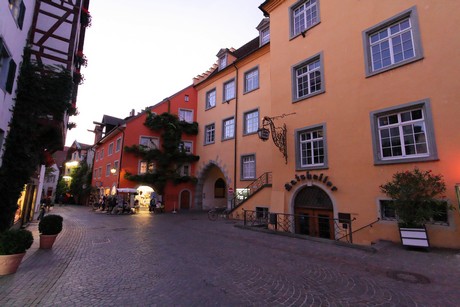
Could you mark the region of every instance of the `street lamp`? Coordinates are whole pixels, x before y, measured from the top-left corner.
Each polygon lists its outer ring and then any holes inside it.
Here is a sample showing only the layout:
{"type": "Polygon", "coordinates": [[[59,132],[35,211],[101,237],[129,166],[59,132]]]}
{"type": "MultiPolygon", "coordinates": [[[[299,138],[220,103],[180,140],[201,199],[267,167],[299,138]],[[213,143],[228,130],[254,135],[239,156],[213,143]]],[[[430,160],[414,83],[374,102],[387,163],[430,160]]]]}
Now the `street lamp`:
{"type": "Polygon", "coordinates": [[[111,168],[110,170],[111,174],[115,174],[117,172],[116,168],[111,168]]]}

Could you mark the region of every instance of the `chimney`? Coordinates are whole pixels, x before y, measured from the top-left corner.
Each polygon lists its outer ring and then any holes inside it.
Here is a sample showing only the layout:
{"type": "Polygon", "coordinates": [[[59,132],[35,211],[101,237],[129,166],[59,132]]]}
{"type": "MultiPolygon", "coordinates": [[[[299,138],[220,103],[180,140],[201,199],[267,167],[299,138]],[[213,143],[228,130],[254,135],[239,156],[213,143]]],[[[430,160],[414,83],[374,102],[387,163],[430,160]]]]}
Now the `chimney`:
{"type": "Polygon", "coordinates": [[[132,109],[130,113],[130,115],[131,117],[135,115],[135,109],[132,109]]]}

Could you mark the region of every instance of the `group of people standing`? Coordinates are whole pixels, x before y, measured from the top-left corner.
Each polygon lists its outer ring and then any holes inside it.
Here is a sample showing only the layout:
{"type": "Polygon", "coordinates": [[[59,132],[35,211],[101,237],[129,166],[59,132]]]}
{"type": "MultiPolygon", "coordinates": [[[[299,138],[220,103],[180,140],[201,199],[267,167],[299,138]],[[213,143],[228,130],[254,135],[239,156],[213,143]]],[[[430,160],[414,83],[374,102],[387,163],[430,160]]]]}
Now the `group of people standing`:
{"type": "Polygon", "coordinates": [[[96,209],[107,212],[107,214],[125,214],[123,213],[133,214],[139,212],[139,201],[135,200],[132,206],[129,201],[124,200],[121,196],[116,195],[112,196],[104,195],[100,199],[97,205],[96,209]]]}

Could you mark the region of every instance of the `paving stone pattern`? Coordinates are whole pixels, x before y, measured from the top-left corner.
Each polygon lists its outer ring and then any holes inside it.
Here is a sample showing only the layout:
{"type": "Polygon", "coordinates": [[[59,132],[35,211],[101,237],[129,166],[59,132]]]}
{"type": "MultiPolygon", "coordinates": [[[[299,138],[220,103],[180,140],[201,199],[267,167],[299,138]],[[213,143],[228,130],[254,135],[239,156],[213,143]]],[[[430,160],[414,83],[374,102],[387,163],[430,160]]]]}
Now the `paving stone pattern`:
{"type": "Polygon", "coordinates": [[[117,216],[91,211],[87,207],[65,206],[55,208],[53,212],[64,216],[64,230],[59,236],[52,250],[38,250],[37,223],[28,227],[34,232],[35,241],[16,274],[0,277],[0,306],[460,306],[460,254],[454,251],[432,250],[428,252],[412,251],[387,242],[376,245],[374,252],[326,243],[269,234],[235,227],[235,222],[220,220],[212,223],[203,213],[186,213],[153,215],[146,212],[134,215],[117,216]]]}

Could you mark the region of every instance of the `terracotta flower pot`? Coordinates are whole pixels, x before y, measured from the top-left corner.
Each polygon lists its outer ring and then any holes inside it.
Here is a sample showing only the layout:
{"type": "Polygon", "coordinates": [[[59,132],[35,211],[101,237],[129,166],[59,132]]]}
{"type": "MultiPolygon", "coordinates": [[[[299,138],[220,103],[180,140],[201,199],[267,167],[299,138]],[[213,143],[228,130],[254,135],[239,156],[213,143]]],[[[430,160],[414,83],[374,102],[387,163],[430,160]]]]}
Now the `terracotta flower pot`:
{"type": "Polygon", "coordinates": [[[58,235],[42,235],[41,233],[40,238],[40,249],[51,249],[58,235]]]}
{"type": "Polygon", "coordinates": [[[0,275],[5,275],[12,274],[16,272],[22,260],[25,255],[25,253],[20,253],[22,254],[4,255],[0,255],[0,275]]]}

